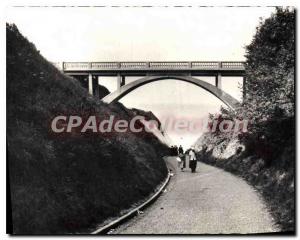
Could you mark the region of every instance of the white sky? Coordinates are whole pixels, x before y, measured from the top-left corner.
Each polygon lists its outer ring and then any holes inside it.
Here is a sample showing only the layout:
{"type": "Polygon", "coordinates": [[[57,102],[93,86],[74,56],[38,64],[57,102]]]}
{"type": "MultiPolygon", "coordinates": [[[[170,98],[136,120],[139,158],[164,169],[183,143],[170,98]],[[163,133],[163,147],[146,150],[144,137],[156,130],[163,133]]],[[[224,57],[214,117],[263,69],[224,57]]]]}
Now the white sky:
{"type": "MultiPolygon", "coordinates": [[[[200,61],[237,61],[244,60],[245,51],[244,46],[250,43],[253,36],[260,17],[267,18],[275,8],[259,7],[204,7],[182,8],[166,7],[146,8],[115,8],[109,7],[97,8],[16,8],[7,8],[7,22],[15,23],[23,35],[36,45],[42,55],[51,61],[191,61],[195,60],[200,61]]],[[[127,107],[134,107],[152,111],[159,117],[170,115],[177,117],[200,118],[206,117],[208,113],[218,112],[221,102],[213,96],[205,91],[190,84],[172,80],[152,83],[135,90],[121,100],[127,107]]],[[[223,78],[223,89],[236,98],[240,98],[241,94],[238,88],[241,78],[223,78]]],[[[180,135],[169,132],[170,136],[176,144],[183,144],[186,148],[195,141],[200,135],[180,135]]],[[[111,90],[115,89],[115,80],[110,78],[101,78],[100,82],[111,90]]],[[[202,77],[202,79],[212,82],[214,79],[202,77]]]]}
{"type": "Polygon", "coordinates": [[[151,60],[155,61],[178,60],[243,60],[244,51],[243,47],[251,40],[260,17],[269,16],[273,8],[259,7],[228,8],[224,7],[162,8],[114,8],[110,7],[98,8],[11,8],[7,12],[7,21],[16,23],[22,33],[30,39],[47,59],[51,61],[120,61],[151,60]]]}

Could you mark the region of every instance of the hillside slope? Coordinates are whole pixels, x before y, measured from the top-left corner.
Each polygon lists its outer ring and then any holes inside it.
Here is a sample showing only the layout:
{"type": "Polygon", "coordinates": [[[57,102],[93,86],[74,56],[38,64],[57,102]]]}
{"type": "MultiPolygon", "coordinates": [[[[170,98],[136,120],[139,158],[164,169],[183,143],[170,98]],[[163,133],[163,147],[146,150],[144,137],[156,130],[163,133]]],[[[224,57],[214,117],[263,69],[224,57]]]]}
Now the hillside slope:
{"type": "Polygon", "coordinates": [[[216,131],[212,133],[208,133],[198,141],[200,153],[198,155],[202,161],[225,169],[242,177],[260,191],[268,204],[269,209],[284,233],[295,233],[295,179],[296,143],[295,132],[296,128],[295,113],[295,67],[296,47],[295,42],[296,10],[291,7],[276,7],[274,12],[269,18],[261,20],[250,44],[246,46],[245,80],[243,87],[243,101],[240,107],[232,111],[222,108],[219,114],[209,116],[220,125],[222,120],[247,120],[247,129],[236,134],[229,130],[227,134],[216,131]]]}
{"type": "Polygon", "coordinates": [[[162,158],[168,148],[162,144],[151,134],[137,136],[129,133],[106,136],[88,133],[82,135],[75,133],[58,137],[50,132],[50,121],[57,115],[74,113],[80,115],[87,114],[101,116],[114,115],[122,119],[130,119],[130,111],[120,104],[109,106],[89,96],[76,80],[64,75],[40,55],[33,44],[21,35],[15,25],[6,25],[7,41],[7,150],[11,196],[12,218],[12,232],[18,234],[53,234],[87,232],[94,227],[109,217],[116,216],[124,209],[128,208],[134,203],[149,195],[167,175],[167,170],[162,158]]]}

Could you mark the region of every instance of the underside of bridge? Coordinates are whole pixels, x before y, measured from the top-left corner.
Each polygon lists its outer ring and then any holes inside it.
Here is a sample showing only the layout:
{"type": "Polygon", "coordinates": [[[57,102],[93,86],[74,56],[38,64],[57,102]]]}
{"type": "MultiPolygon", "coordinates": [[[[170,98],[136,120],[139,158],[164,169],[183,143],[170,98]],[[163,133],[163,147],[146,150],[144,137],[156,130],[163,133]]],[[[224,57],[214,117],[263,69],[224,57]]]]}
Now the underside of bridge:
{"type": "Polygon", "coordinates": [[[148,84],[152,82],[159,81],[167,79],[174,80],[178,80],[190,83],[202,88],[214,95],[229,107],[234,110],[235,109],[239,106],[240,102],[219,88],[202,80],[194,78],[190,76],[181,76],[168,75],[164,76],[148,76],[141,78],[123,86],[119,89],[114,92],[110,93],[101,100],[109,104],[117,101],[132,91],[144,85],[148,84]]]}

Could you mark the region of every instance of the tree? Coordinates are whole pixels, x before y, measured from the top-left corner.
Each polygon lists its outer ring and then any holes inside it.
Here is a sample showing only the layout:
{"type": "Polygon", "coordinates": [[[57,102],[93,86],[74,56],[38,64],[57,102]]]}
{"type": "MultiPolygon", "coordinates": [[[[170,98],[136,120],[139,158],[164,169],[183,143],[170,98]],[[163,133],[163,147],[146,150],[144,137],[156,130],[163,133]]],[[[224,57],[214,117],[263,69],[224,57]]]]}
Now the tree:
{"type": "Polygon", "coordinates": [[[249,119],[254,125],[260,122],[264,122],[275,117],[285,117],[294,116],[294,103],[295,99],[294,92],[294,76],[295,54],[295,13],[294,9],[288,8],[276,8],[276,12],[269,18],[260,22],[255,35],[250,45],[246,46],[246,80],[245,89],[246,93],[243,108],[239,112],[245,117],[249,119]]]}

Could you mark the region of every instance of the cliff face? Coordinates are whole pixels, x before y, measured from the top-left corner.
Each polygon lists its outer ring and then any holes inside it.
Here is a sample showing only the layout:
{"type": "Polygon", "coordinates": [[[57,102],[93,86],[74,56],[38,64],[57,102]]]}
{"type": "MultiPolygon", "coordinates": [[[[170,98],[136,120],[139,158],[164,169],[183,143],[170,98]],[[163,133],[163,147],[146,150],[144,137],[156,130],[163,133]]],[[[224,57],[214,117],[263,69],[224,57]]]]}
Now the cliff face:
{"type": "Polygon", "coordinates": [[[12,221],[12,232],[20,234],[52,234],[82,232],[87,232],[98,224],[110,217],[117,216],[123,210],[152,193],[157,186],[167,176],[167,170],[162,156],[167,153],[167,147],[158,140],[153,134],[149,133],[139,136],[129,133],[106,136],[88,133],[84,135],[73,133],[69,135],[58,137],[51,133],[49,123],[53,117],[62,114],[89,114],[101,117],[105,115],[114,115],[121,119],[130,120],[134,112],[119,104],[113,105],[107,105],[88,95],[87,91],[81,87],[77,80],[64,75],[38,53],[34,45],[21,35],[15,25],[6,25],[7,41],[7,151],[10,189],[12,221]]]}
{"type": "Polygon", "coordinates": [[[238,152],[243,152],[245,149],[245,145],[241,144],[237,137],[232,137],[228,138],[224,136],[219,135],[215,135],[208,133],[204,133],[194,144],[196,151],[200,152],[207,153],[211,152],[212,156],[216,158],[223,159],[227,159],[231,157],[238,152]]]}

